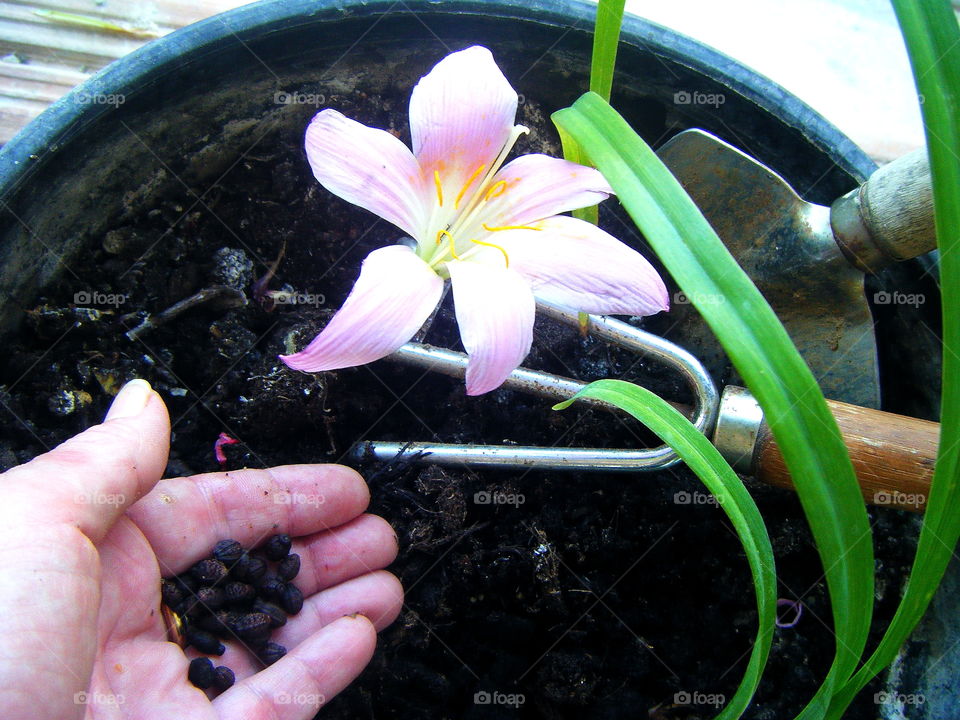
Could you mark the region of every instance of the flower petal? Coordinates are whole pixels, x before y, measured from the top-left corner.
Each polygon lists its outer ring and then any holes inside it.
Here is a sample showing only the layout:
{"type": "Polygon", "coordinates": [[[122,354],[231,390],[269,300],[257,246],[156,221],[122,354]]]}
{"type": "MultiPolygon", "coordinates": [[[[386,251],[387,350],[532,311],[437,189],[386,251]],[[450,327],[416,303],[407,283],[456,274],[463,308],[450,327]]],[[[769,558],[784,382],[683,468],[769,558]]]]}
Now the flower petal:
{"type": "Polygon", "coordinates": [[[466,391],[468,395],[480,395],[499,387],[510,373],[521,363],[528,353],[532,344],[535,303],[529,286],[518,273],[498,266],[466,261],[452,261],[446,264],[451,277],[457,319],[463,344],[469,356],[466,378],[466,391]]]}
{"type": "Polygon", "coordinates": [[[349,296],[321,333],[301,352],[280,358],[291,368],[309,373],[361,365],[382,358],[396,350],[415,334],[439,302],[445,282],[407,246],[394,245],[375,250],[368,255],[362,265],[360,275],[349,296]]]}
{"type": "MultiPolygon", "coordinates": [[[[487,171],[507,141],[514,126],[518,102],[518,96],[496,64],[490,51],[484,47],[474,46],[447,56],[419,81],[413,90],[410,102],[409,115],[413,151],[435,196],[434,170],[441,181],[445,214],[452,217],[453,207],[461,190],[477,190],[482,179],[483,171],[473,176],[482,165],[487,171]]],[[[464,192],[463,197],[468,199],[470,192],[464,192]]]]}
{"type": "MultiPolygon", "coordinates": [[[[556,216],[536,223],[540,230],[514,230],[495,233],[491,240],[503,248],[509,258],[509,266],[529,282],[535,296],[546,301],[585,312],[601,314],[623,314],[645,316],[670,309],[668,292],[658,273],[642,255],[594,225],[568,216],[556,216]]],[[[491,263],[504,261],[500,251],[483,249],[491,263]]]]}
{"type": "Polygon", "coordinates": [[[569,161],[540,154],[529,154],[517,158],[504,166],[495,176],[488,192],[491,196],[480,214],[480,220],[491,227],[511,226],[528,224],[566,211],[594,205],[606,199],[613,191],[599,171],[569,161]],[[500,194],[496,194],[502,181],[505,188],[500,194]]]}
{"type": "Polygon", "coordinates": [[[428,194],[418,162],[403,142],[386,131],[365,126],[331,109],[325,109],[314,117],[307,129],[305,137],[306,154],[316,179],[329,191],[350,202],[371,211],[402,229],[417,240],[423,235],[428,213],[428,202],[432,203],[432,177],[428,194]]]}

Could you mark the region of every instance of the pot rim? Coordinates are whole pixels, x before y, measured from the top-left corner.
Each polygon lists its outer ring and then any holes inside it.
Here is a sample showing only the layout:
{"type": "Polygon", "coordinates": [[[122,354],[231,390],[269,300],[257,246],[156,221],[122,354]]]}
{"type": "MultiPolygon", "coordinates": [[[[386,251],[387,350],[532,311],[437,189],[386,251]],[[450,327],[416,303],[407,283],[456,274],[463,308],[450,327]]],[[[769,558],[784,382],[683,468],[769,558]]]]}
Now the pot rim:
{"type": "MultiPolygon", "coordinates": [[[[396,10],[397,0],[262,0],[199,21],[150,42],[103,68],[59,99],[25,126],[0,151],[0,199],[10,194],[45,164],[48,156],[65,148],[113,108],[109,104],[80,102],[82,95],[124,95],[176,70],[187,56],[199,57],[216,50],[225,43],[238,42],[263,34],[316,23],[335,23],[343,19],[385,18],[396,10]]],[[[690,37],[637,16],[625,15],[621,42],[687,68],[721,83],[799,132],[848,174],[862,181],[877,167],[874,162],[849,138],[807,104],[775,82],[730,57],[690,37]]],[[[450,19],[460,16],[484,16],[508,21],[532,22],[590,32],[597,5],[583,0],[529,0],[521,5],[509,0],[407,0],[403,4],[404,13],[450,19]]]]}

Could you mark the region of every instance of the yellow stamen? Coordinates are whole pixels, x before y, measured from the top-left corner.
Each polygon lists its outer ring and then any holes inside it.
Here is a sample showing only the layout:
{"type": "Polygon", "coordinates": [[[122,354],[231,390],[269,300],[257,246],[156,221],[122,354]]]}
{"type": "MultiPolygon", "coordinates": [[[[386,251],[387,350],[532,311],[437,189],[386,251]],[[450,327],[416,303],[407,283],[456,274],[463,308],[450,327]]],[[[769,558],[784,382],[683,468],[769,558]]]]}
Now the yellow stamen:
{"type": "Polygon", "coordinates": [[[485,201],[488,201],[503,194],[507,188],[507,182],[504,180],[500,180],[492,185],[488,190],[485,196],[485,201]]]}
{"type": "Polygon", "coordinates": [[[436,245],[440,245],[442,241],[442,237],[445,236],[448,238],[451,244],[453,243],[453,236],[446,230],[438,230],[436,237],[436,245]]]}
{"type": "Polygon", "coordinates": [[[500,246],[495,244],[474,239],[471,239],[470,242],[480,245],[494,248],[498,250],[503,254],[506,264],[506,268],[509,268],[509,257],[507,253],[504,248],[500,246]]]}
{"type": "Polygon", "coordinates": [[[459,209],[459,204],[468,189],[473,182],[486,168],[486,164],[481,164],[466,181],[456,198],[455,203],[455,209],[459,209]]]}
{"type": "Polygon", "coordinates": [[[442,187],[438,170],[434,170],[434,178],[437,194],[439,206],[442,207],[443,205],[443,194],[442,187]]]}
{"type": "Polygon", "coordinates": [[[522,229],[539,231],[543,229],[539,227],[525,225],[509,226],[493,226],[495,227],[488,226],[485,222],[482,225],[484,229],[490,232],[509,230],[517,230],[522,229]]]}

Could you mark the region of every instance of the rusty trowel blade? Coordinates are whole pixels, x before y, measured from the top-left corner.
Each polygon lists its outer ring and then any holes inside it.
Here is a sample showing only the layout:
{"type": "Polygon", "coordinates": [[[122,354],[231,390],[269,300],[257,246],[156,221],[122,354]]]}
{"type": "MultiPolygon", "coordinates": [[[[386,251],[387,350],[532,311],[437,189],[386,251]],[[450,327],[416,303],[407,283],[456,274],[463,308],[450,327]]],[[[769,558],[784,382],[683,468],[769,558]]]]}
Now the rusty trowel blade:
{"type": "MultiPolygon", "coordinates": [[[[704,131],[693,129],[680,133],[659,149],[657,154],[685,188],[734,257],[774,309],[828,397],[867,407],[879,407],[879,384],[873,321],[864,291],[864,275],[845,260],[831,232],[829,208],[803,201],[779,175],[733,146],[704,131]]],[[[740,381],[722,348],[688,299],[679,293],[674,299],[672,312],[678,321],[676,332],[718,380],[736,383],[740,381]]],[[[715,297],[715,303],[729,300],[715,297]]]]}

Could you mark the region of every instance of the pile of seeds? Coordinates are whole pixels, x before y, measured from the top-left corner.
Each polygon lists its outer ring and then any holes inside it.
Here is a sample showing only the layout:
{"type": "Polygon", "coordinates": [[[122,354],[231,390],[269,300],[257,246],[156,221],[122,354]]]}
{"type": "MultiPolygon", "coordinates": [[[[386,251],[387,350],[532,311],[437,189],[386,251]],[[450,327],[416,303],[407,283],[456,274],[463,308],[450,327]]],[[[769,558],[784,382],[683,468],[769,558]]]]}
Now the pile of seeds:
{"type": "MultiPolygon", "coordinates": [[[[300,556],[290,552],[291,538],[284,533],[271,537],[255,551],[248,552],[235,540],[222,540],[215,545],[211,557],[200,561],[183,574],[161,580],[162,601],[183,621],[182,631],[187,644],[208,655],[221,656],[224,652],[223,639],[238,640],[267,666],[286,655],[286,647],[270,641],[271,631],[286,624],[287,616],[297,614],[303,606],[303,594],[292,581],[300,570],[300,556]]],[[[215,667],[208,657],[191,660],[188,678],[198,688],[224,690],[234,683],[234,673],[225,666],[215,667]]]]}

